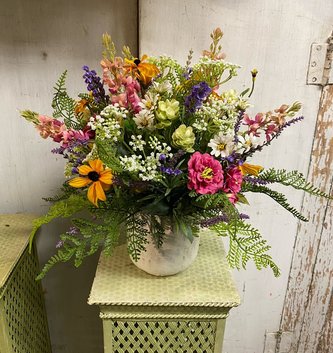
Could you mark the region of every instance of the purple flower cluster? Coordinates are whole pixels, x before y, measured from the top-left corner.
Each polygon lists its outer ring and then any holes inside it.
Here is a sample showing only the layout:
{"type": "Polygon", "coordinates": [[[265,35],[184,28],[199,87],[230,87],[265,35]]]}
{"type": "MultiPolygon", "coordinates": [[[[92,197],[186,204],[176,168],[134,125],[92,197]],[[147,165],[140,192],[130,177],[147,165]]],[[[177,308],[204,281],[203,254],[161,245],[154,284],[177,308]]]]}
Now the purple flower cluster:
{"type": "MultiPolygon", "coordinates": [[[[200,223],[200,226],[204,228],[213,226],[221,222],[225,222],[225,223],[229,222],[229,217],[226,215],[224,214],[222,215],[210,218],[205,220],[200,223]]],[[[251,218],[247,215],[243,213],[240,213],[238,218],[242,220],[247,219],[251,218]]]]}
{"type": "Polygon", "coordinates": [[[193,86],[191,92],[185,99],[185,106],[188,112],[193,113],[199,108],[200,108],[205,99],[206,99],[211,92],[212,91],[211,89],[206,82],[201,82],[198,84],[193,86]]]}
{"type": "Polygon", "coordinates": [[[246,176],[244,176],[243,179],[243,181],[247,182],[254,185],[265,185],[270,183],[270,182],[256,177],[246,176]]]}
{"type": "MultiPolygon", "coordinates": [[[[179,169],[174,167],[177,161],[177,158],[173,158],[177,155],[175,153],[175,156],[165,165],[160,166],[160,168],[161,172],[169,175],[176,176],[182,174],[182,171],[179,169]]],[[[166,161],[166,157],[165,154],[161,154],[159,158],[159,160],[163,165],[166,161]]],[[[177,153],[182,156],[185,152],[181,150],[177,153]]]]}
{"type": "Polygon", "coordinates": [[[72,172],[74,174],[78,174],[78,169],[77,167],[81,165],[83,160],[86,158],[86,152],[82,150],[81,146],[82,147],[83,147],[87,145],[89,141],[82,141],[76,140],[78,141],[70,141],[66,147],[62,146],[58,147],[60,148],[55,148],[51,150],[52,153],[57,154],[63,155],[63,158],[67,159],[73,165],[72,172]]]}
{"type": "Polygon", "coordinates": [[[182,173],[183,172],[179,169],[175,169],[171,167],[161,166],[160,168],[161,172],[166,173],[166,174],[176,176],[182,173]]]}
{"type": "Polygon", "coordinates": [[[85,73],[83,77],[87,86],[88,91],[91,91],[95,101],[97,103],[105,102],[107,99],[103,85],[101,81],[101,79],[97,74],[95,70],[89,70],[89,67],[85,65],[84,67],[83,65],[83,71],[84,69],[85,73]]]}

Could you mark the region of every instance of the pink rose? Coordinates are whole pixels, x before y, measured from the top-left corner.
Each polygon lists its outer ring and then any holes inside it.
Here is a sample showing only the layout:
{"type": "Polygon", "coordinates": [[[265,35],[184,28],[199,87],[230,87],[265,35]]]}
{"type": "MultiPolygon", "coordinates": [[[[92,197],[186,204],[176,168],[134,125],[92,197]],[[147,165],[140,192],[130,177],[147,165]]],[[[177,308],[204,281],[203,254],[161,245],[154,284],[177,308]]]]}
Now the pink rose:
{"type": "Polygon", "coordinates": [[[187,185],[190,190],[194,189],[197,193],[202,194],[213,194],[219,191],[223,186],[223,171],[220,163],[213,157],[207,153],[203,154],[199,152],[195,152],[191,157],[188,163],[188,176],[189,180],[187,185]]]}

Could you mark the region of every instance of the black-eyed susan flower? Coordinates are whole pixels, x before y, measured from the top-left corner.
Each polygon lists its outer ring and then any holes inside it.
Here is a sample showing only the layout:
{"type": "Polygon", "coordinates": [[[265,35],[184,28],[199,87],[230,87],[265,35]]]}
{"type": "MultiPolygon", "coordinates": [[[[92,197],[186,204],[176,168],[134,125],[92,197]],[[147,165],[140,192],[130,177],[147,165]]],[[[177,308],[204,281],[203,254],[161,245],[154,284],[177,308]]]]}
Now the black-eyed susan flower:
{"type": "Polygon", "coordinates": [[[76,177],[69,181],[69,185],[76,188],[82,188],[90,185],[88,189],[87,196],[90,202],[92,202],[98,208],[98,200],[104,201],[106,200],[106,196],[104,191],[109,189],[112,183],[113,177],[111,170],[104,168],[102,161],[98,159],[94,160],[90,160],[88,165],[81,165],[78,169],[80,176],[76,177]]]}
{"type": "Polygon", "coordinates": [[[126,65],[127,63],[126,67],[129,72],[133,72],[138,79],[145,85],[147,85],[151,82],[152,78],[156,77],[159,73],[157,66],[151,63],[145,62],[145,60],[149,57],[146,55],[141,56],[141,60],[137,58],[133,59],[134,60],[125,59],[126,65]]]}

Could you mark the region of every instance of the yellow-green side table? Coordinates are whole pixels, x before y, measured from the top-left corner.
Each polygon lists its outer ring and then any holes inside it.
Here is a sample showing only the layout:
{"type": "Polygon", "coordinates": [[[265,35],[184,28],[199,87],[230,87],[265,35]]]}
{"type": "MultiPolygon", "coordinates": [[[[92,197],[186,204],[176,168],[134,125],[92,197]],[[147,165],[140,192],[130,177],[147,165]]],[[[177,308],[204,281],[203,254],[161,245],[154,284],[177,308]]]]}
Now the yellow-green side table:
{"type": "Polygon", "coordinates": [[[35,280],[39,270],[39,266],[35,246],[31,255],[28,251],[28,237],[32,227],[32,220],[37,216],[24,214],[17,214],[13,215],[7,214],[5,215],[0,215],[0,353],[50,353],[51,349],[47,321],[41,284],[35,280]]]}
{"type": "Polygon", "coordinates": [[[105,353],[221,353],[226,319],[231,308],[240,305],[240,300],[225,259],[225,253],[221,240],[212,233],[206,232],[201,235],[199,255],[193,264],[185,271],[174,276],[164,277],[156,277],[145,273],[134,266],[128,256],[125,245],[119,246],[111,257],[101,255],[88,303],[92,305],[100,305],[100,316],[103,320],[104,342],[105,353]]]}

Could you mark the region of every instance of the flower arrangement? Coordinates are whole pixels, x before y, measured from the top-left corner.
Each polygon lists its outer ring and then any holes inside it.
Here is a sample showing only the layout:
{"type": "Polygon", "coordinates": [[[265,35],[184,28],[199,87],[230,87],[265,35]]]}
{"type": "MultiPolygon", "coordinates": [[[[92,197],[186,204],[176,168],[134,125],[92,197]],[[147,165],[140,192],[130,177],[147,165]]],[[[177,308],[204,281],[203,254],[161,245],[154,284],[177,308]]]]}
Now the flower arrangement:
{"type": "Polygon", "coordinates": [[[34,124],[42,137],[53,139],[59,146],[51,151],[66,158],[65,175],[68,179],[63,185],[61,194],[47,200],[54,202],[48,213],[35,221],[31,241],[39,227],[57,217],[71,217],[72,227],[64,234],[60,235],[57,252],[44,267],[40,279],[56,263],[73,259],[76,266],[80,265],[85,257],[95,253],[101,244],[109,254],[117,244],[121,228],[126,227],[129,254],[136,260],[144,250],[149,230],[157,247],[162,245],[166,223],[192,241],[202,228],[209,227],[220,236],[229,237],[229,250],[227,258],[231,267],[244,267],[251,258],[258,269],[270,267],[276,277],[281,272],[268,253],[270,247],[257,230],[245,221],[249,216],[238,211],[238,204],[248,204],[246,192],[265,193],[302,221],[306,221],[305,217],[290,205],[283,194],[269,187],[275,183],[293,187],[318,196],[330,197],[306,181],[299,171],[268,169],[249,163],[251,157],[273,141],[288,127],[302,120],[303,116],[295,117],[302,105],[298,102],[250,117],[246,112],[258,71],[252,70],[252,87],[238,94],[234,89],[225,90],[223,85],[237,75],[238,66],[226,61],[220,43],[223,33],[218,27],[211,35],[210,49],[204,51],[198,63],[192,64],[192,50],[184,66],[169,56],[135,58],[128,47],[123,48],[123,57],[116,56],[115,47],[109,35],[103,35],[102,77],[88,67],[83,67],[88,92],[80,94],[78,99],[70,98],[65,88],[66,70],[56,84],[52,106],[54,110],[52,118],[29,110],[22,111],[20,115],[34,124]],[[88,217],[79,217],[75,214],[83,210],[90,212],[88,217]]]}

